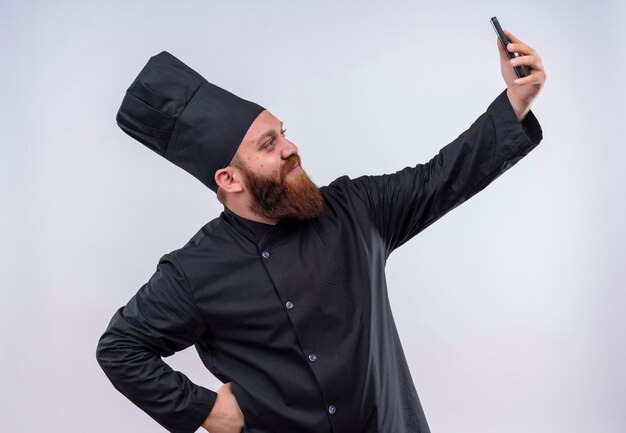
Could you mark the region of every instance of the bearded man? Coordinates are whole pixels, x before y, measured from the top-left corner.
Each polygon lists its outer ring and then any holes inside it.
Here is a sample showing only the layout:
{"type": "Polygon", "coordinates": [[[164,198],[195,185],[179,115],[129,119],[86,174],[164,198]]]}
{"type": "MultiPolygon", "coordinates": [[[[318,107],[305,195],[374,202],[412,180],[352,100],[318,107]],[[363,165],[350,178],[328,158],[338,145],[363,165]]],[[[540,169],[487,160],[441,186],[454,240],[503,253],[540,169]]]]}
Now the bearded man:
{"type": "Polygon", "coordinates": [[[204,226],[185,246],[162,257],[153,276],[112,319],[97,347],[97,359],[114,386],[170,432],[192,433],[202,426],[211,433],[289,433],[427,433],[429,428],[407,366],[389,304],[384,269],[391,252],[465,200],[474,195],[532,150],[542,139],[541,127],[529,107],[546,80],[538,53],[508,32],[510,51],[522,54],[515,66],[525,66],[529,76],[518,80],[504,49],[499,46],[502,72],[507,87],[475,122],[429,162],[381,176],[341,177],[327,186],[318,189],[302,169],[297,147],[285,137],[282,122],[271,113],[212,84],[165,51],[151,59],[127,91],[116,121],[125,132],[190,173],[214,191],[224,206],[224,213],[204,226]],[[224,383],[216,392],[193,383],[183,374],[172,369],[161,359],[194,344],[206,368],[224,383]]]}

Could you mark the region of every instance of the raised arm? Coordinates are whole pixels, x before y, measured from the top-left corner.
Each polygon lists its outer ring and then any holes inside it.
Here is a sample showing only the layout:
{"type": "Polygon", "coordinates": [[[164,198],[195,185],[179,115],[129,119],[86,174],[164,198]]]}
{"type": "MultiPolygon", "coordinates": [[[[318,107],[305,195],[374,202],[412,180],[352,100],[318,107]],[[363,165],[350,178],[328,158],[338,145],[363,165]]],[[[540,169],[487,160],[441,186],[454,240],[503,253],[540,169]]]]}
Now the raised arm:
{"type": "Polygon", "coordinates": [[[382,236],[389,253],[454,208],[481,190],[516,163],[535,147],[542,140],[542,129],[529,108],[546,80],[540,58],[537,53],[510,33],[506,32],[512,42],[508,49],[525,54],[516,61],[530,71],[529,77],[518,80],[511,64],[503,49],[499,46],[503,77],[508,86],[470,127],[444,148],[427,163],[407,168],[390,175],[366,176],[351,181],[349,186],[363,200],[382,236]]]}

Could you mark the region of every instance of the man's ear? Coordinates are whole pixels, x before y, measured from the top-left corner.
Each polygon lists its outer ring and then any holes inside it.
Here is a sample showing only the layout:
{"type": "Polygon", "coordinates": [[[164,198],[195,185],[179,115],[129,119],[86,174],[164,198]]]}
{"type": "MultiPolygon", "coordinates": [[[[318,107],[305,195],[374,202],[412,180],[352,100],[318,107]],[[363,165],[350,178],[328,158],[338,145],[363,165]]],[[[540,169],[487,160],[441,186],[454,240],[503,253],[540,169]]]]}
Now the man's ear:
{"type": "Polygon", "coordinates": [[[217,186],[225,192],[234,193],[243,191],[243,186],[240,182],[240,174],[236,168],[232,166],[227,166],[216,171],[214,178],[217,186]]]}

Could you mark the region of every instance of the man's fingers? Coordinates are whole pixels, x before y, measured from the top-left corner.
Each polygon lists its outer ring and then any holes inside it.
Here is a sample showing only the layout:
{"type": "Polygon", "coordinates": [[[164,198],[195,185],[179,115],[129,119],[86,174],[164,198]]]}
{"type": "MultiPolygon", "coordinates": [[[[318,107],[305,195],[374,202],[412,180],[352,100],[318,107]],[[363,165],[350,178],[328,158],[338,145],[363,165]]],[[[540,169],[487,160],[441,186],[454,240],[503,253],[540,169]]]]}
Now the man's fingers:
{"type": "Polygon", "coordinates": [[[510,43],[507,47],[508,51],[515,52],[524,55],[528,55],[536,53],[534,49],[526,44],[507,30],[503,30],[508,39],[510,43]]]}
{"type": "Polygon", "coordinates": [[[527,56],[520,56],[510,60],[510,64],[515,67],[518,66],[526,66],[534,70],[543,70],[543,66],[541,60],[541,58],[537,55],[529,55],[527,56]]]}
{"type": "Polygon", "coordinates": [[[506,37],[509,41],[510,42],[519,44],[523,44],[522,40],[509,31],[507,30],[503,30],[506,37]]]}
{"type": "Polygon", "coordinates": [[[510,42],[522,42],[521,40],[514,35],[509,31],[507,30],[503,30],[509,41],[510,42]]]}
{"type": "Polygon", "coordinates": [[[514,80],[514,86],[521,86],[530,84],[537,85],[541,85],[545,80],[545,74],[542,70],[538,72],[534,72],[527,76],[522,78],[518,78],[514,80]]]}
{"type": "Polygon", "coordinates": [[[522,43],[509,43],[508,47],[507,45],[507,50],[511,52],[516,52],[520,54],[521,55],[529,55],[536,54],[535,50],[528,46],[522,43]]]}

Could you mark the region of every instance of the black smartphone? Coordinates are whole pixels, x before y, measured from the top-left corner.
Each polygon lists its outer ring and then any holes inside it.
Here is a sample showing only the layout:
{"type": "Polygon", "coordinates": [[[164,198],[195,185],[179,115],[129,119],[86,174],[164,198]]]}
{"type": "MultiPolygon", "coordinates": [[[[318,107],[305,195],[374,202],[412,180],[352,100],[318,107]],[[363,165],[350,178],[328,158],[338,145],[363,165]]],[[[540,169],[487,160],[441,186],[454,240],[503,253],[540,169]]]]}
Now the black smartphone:
{"type": "MultiPolygon", "coordinates": [[[[491,20],[492,25],[498,36],[509,58],[512,59],[518,56],[517,53],[513,53],[507,50],[507,46],[509,42],[502,29],[496,17],[492,17],[491,20]]],[[[521,66],[518,66],[513,68],[519,78],[522,78],[528,76],[521,66]]]]}

